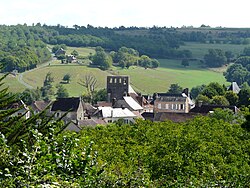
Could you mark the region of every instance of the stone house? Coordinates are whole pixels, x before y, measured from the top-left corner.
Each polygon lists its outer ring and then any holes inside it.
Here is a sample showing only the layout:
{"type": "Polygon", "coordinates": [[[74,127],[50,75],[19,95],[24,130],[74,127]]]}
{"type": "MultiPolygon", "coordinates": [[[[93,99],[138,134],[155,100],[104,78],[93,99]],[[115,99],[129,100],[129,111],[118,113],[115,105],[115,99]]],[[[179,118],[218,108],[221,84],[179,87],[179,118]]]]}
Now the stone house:
{"type": "Polygon", "coordinates": [[[41,112],[47,108],[50,104],[51,103],[43,100],[39,100],[41,101],[33,101],[30,106],[33,111],[34,114],[40,113],[41,112]]]}
{"type": "Polygon", "coordinates": [[[12,117],[21,116],[25,118],[26,119],[30,118],[30,110],[26,104],[21,100],[16,102],[15,102],[10,105],[7,109],[8,109],[16,110],[14,109],[18,110],[10,116],[12,117]]]}
{"type": "Polygon", "coordinates": [[[76,121],[83,120],[85,117],[85,113],[84,106],[83,102],[80,97],[72,97],[70,98],[59,98],[55,101],[52,104],[50,112],[53,114],[54,114],[55,118],[60,118],[67,113],[67,115],[63,118],[65,121],[76,120],[76,121]]]}
{"type": "Polygon", "coordinates": [[[55,53],[55,56],[65,55],[66,53],[66,52],[63,48],[59,48],[55,53]]]}
{"type": "Polygon", "coordinates": [[[154,113],[164,112],[175,113],[189,113],[190,109],[191,109],[194,107],[194,103],[189,96],[188,89],[186,89],[180,94],[176,94],[158,93],[156,94],[155,99],[153,102],[154,104],[154,113]]]}

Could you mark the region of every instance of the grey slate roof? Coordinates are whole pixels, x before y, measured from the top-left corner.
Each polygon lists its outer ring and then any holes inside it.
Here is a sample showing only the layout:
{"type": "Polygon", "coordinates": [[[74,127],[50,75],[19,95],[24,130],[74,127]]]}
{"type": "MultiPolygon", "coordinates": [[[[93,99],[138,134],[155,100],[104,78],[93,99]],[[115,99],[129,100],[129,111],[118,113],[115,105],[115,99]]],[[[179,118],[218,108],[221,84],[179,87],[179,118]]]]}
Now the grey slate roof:
{"type": "Polygon", "coordinates": [[[72,111],[77,111],[78,108],[80,103],[80,98],[78,97],[73,97],[69,98],[59,98],[55,101],[53,103],[51,109],[51,111],[65,111],[63,112],[72,111]]]}
{"type": "Polygon", "coordinates": [[[238,94],[240,91],[240,89],[237,83],[236,82],[232,82],[228,89],[230,91],[234,91],[232,92],[238,94]]]}

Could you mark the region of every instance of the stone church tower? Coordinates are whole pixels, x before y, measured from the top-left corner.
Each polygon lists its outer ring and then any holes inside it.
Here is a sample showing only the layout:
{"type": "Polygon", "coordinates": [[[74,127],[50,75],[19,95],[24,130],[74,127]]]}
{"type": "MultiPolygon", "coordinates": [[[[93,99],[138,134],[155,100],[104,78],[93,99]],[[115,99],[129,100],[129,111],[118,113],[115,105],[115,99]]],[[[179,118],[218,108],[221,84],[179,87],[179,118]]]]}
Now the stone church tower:
{"type": "Polygon", "coordinates": [[[123,96],[126,96],[128,94],[129,90],[129,77],[127,76],[108,76],[107,79],[107,102],[111,102],[114,99],[118,100],[123,99],[123,96]]]}

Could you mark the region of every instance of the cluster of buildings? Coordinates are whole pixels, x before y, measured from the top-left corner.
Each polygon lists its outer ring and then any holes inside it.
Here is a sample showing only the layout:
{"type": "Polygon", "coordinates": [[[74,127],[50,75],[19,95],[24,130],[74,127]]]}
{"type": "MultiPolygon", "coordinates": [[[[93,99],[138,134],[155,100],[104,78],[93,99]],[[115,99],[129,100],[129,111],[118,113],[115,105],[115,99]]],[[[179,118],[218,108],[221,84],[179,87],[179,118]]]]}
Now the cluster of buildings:
{"type": "Polygon", "coordinates": [[[140,118],[141,119],[155,121],[162,121],[171,120],[175,122],[183,122],[189,119],[191,119],[198,114],[205,115],[209,113],[212,113],[215,108],[228,108],[232,110],[236,113],[238,110],[236,106],[205,105],[200,103],[196,106],[192,99],[191,99],[188,88],[184,89],[182,93],[178,94],[156,93],[152,96],[146,96],[136,93],[131,86],[128,76],[107,76],[107,97],[106,101],[100,101],[94,105],[84,102],[81,97],[59,98],[52,102],[40,101],[35,101],[28,107],[22,102],[13,104],[12,108],[18,108],[19,105],[24,107],[12,115],[20,115],[25,114],[25,118],[29,118],[30,114],[30,107],[34,113],[38,113],[42,111],[47,107],[49,109],[48,113],[56,118],[62,118],[67,123],[69,123],[67,130],[80,131],[85,126],[92,126],[120,121],[124,123],[134,123],[136,119],[140,118]]]}

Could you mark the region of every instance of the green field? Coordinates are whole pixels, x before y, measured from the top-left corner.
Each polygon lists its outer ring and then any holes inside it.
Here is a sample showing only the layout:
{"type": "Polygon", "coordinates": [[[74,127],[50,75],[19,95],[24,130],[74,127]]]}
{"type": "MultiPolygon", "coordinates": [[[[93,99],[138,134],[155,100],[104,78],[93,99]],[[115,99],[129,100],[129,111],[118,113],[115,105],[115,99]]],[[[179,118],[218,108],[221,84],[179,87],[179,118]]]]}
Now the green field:
{"type": "Polygon", "coordinates": [[[205,54],[207,54],[209,49],[221,49],[224,51],[231,51],[233,52],[235,56],[242,53],[245,47],[250,47],[250,44],[246,45],[228,44],[218,44],[200,43],[190,42],[186,42],[185,45],[180,47],[180,50],[190,50],[192,53],[194,58],[199,58],[199,59],[203,58],[205,54]]]}
{"type": "MultiPolygon", "coordinates": [[[[144,94],[151,94],[155,92],[166,92],[172,83],[177,83],[183,87],[187,87],[191,89],[192,87],[203,84],[207,84],[214,81],[224,84],[226,83],[225,79],[222,73],[206,69],[203,66],[199,61],[190,62],[190,66],[186,67],[186,68],[182,66],[180,60],[169,60],[164,59],[160,60],[161,66],[156,69],[145,69],[141,67],[131,67],[128,69],[122,69],[117,67],[113,67],[111,71],[103,71],[97,68],[92,68],[76,64],[60,64],[59,61],[55,61],[49,66],[47,66],[24,73],[23,80],[34,88],[42,86],[45,76],[50,71],[55,80],[54,85],[55,86],[61,82],[64,75],[68,73],[72,75],[72,81],[68,84],[64,84],[71,96],[79,96],[86,90],[81,86],[77,83],[82,79],[84,79],[84,76],[88,74],[93,74],[97,78],[98,82],[98,89],[106,87],[106,77],[111,74],[118,75],[129,75],[131,84],[135,90],[144,94]]],[[[10,86],[10,90],[14,92],[24,90],[24,86],[19,83],[15,77],[8,77],[5,82],[10,86]]]]}
{"type": "Polygon", "coordinates": [[[203,84],[207,84],[213,81],[223,84],[227,84],[226,81],[221,72],[212,71],[204,68],[198,61],[190,62],[190,66],[185,68],[181,64],[181,60],[169,60],[164,59],[160,60],[161,67],[156,69],[146,69],[139,67],[130,67],[130,69],[118,69],[112,72],[113,74],[124,75],[130,75],[130,80],[134,89],[138,91],[143,93],[166,92],[172,83],[177,83],[181,86],[191,88],[195,86],[203,84]]]}
{"type": "MultiPolygon", "coordinates": [[[[17,81],[17,77],[14,76],[10,74],[11,75],[9,75],[5,78],[3,82],[4,82],[4,85],[0,87],[1,88],[9,87],[9,91],[16,93],[16,92],[20,92],[24,90],[25,90],[25,86],[21,84],[17,81]]],[[[1,77],[5,74],[0,74],[0,78],[1,77]]]]}
{"type": "Polygon", "coordinates": [[[65,87],[69,92],[71,96],[78,96],[85,92],[85,88],[84,88],[77,83],[81,80],[84,79],[85,75],[92,74],[96,77],[97,81],[97,88],[99,89],[105,87],[106,83],[105,79],[108,74],[108,73],[97,68],[90,68],[86,66],[83,66],[75,64],[61,65],[57,64],[53,64],[50,66],[44,67],[24,74],[23,79],[24,81],[35,88],[37,87],[41,87],[45,78],[46,74],[51,71],[53,78],[54,76],[54,86],[55,86],[61,82],[62,82],[62,79],[65,74],[69,73],[71,76],[72,81],[68,84],[63,84],[65,87]]]}
{"type": "Polygon", "coordinates": [[[89,56],[90,53],[93,53],[91,54],[95,53],[95,49],[93,48],[89,48],[75,47],[67,47],[66,52],[66,54],[71,54],[73,50],[76,50],[79,54],[81,56],[85,57],[89,56]]]}

